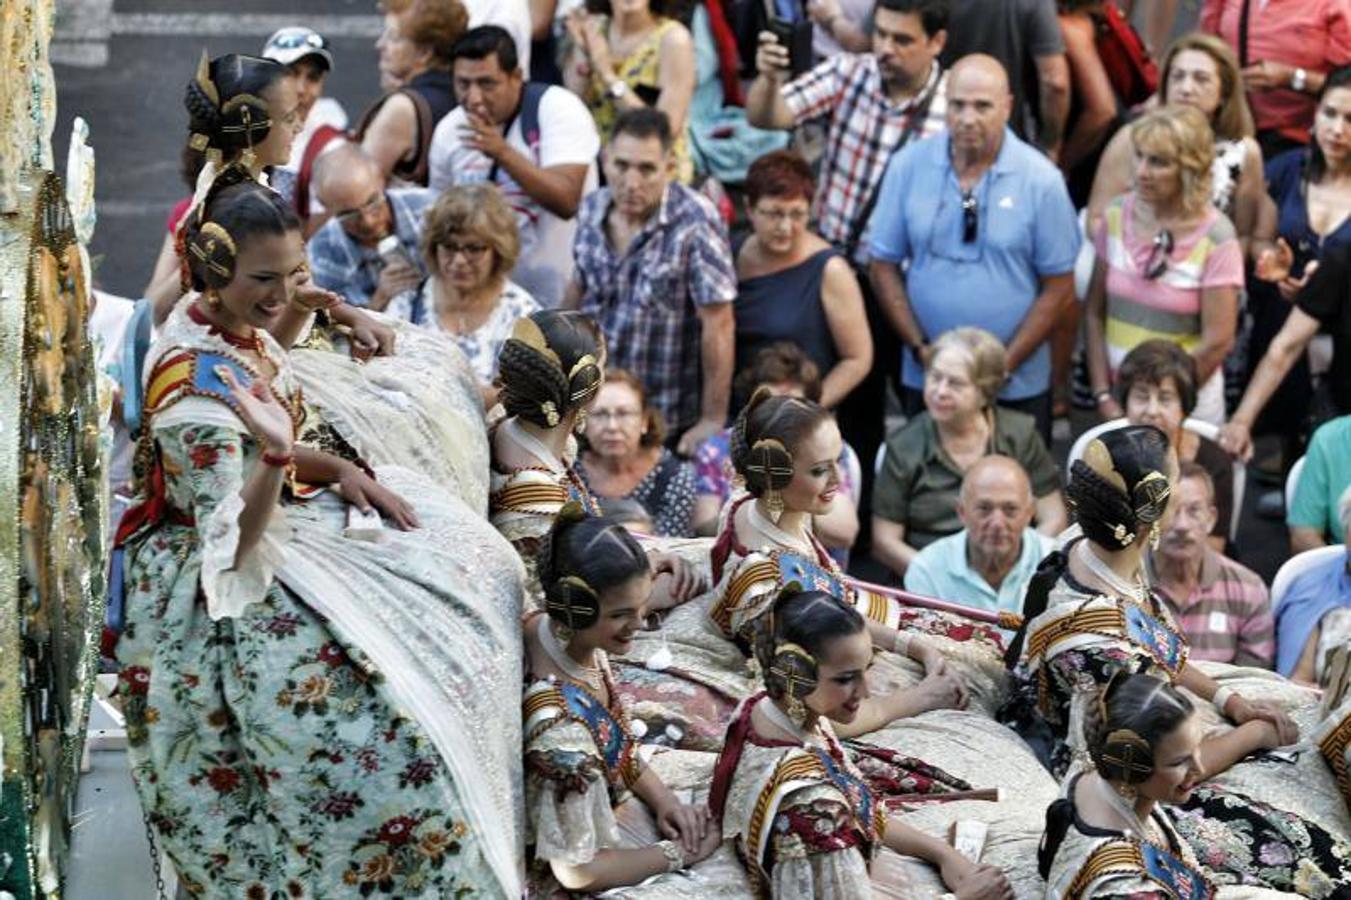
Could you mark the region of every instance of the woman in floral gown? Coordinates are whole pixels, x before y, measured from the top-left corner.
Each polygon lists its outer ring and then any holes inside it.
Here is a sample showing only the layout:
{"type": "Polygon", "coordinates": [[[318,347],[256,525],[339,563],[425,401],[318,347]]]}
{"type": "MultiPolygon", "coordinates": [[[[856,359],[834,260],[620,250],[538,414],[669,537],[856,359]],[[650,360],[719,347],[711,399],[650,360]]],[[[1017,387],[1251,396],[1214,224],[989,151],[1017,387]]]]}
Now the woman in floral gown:
{"type": "MultiPolygon", "coordinates": [[[[869,694],[865,676],[874,653],[863,616],[827,592],[779,592],[767,616],[774,624],[757,635],[755,653],[767,689],[745,701],[732,721],[715,772],[709,807],[735,842],[757,896],[771,899],[811,897],[833,900],[874,896],[868,863],[884,845],[901,855],[917,857],[938,868],[945,886],[963,900],[1013,898],[1013,889],[998,868],[974,864],[942,840],[930,836],[889,815],[886,804],[835,735],[831,722],[847,723],[857,716],[869,694]]],[[[890,786],[895,793],[934,794],[970,787],[941,771],[911,759],[908,776],[890,786]]]]}
{"type": "Polygon", "coordinates": [[[117,647],[132,771],[145,815],[191,894],[204,897],[518,897],[521,890],[520,722],[518,717],[520,568],[509,546],[461,500],[412,471],[332,454],[296,437],[324,431],[323,421],[301,421],[302,400],[286,356],[265,330],[294,298],[304,259],[298,223],[276,195],[251,183],[220,190],[186,243],[199,297],[174,309],[150,353],[139,469],[142,495],[118,532],[126,554],[126,625],[117,647]],[[350,507],[381,512],[388,524],[379,543],[344,536],[350,507]]]}
{"type": "MultiPolygon", "coordinates": [[[[1045,561],[1029,588],[1025,609],[1029,622],[1010,647],[1009,660],[1021,659],[1022,692],[1007,712],[1026,733],[1041,728],[1050,736],[1049,761],[1058,774],[1066,774],[1085,749],[1086,718],[1103,687],[1118,673],[1150,672],[1188,691],[1211,709],[1198,712],[1208,732],[1199,749],[1206,789],[1196,791],[1174,823],[1208,868],[1229,871],[1232,877],[1286,891],[1294,881],[1294,871],[1262,865],[1257,844],[1240,838],[1265,822],[1279,833],[1278,819],[1297,818],[1301,829],[1323,832],[1328,853],[1313,859],[1330,883],[1341,885],[1351,870],[1351,823],[1329,770],[1315,754],[1299,752],[1278,758],[1266,752],[1291,744],[1317,721],[1318,709],[1307,693],[1274,676],[1237,667],[1188,662],[1187,643],[1145,583],[1140,557],[1168,513],[1177,466],[1162,432],[1150,426],[1129,426],[1108,432],[1089,444],[1082,459],[1074,463],[1068,493],[1083,533],[1045,561]],[[1221,860],[1207,855],[1222,846],[1221,860]],[[1239,762],[1256,753],[1256,761],[1239,762]]],[[[1300,857],[1299,843],[1289,843],[1278,852],[1292,861],[1300,857]]]]}

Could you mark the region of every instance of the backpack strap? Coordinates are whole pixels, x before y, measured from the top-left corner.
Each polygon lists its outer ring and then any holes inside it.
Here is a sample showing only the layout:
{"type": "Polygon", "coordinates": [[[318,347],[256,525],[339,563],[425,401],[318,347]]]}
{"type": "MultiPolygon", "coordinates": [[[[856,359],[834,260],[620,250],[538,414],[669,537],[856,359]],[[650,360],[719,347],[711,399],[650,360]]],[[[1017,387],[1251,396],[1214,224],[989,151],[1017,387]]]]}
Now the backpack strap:
{"type": "MultiPolygon", "coordinates": [[[[535,151],[541,140],[539,125],[539,109],[544,94],[552,86],[546,83],[527,81],[523,87],[520,104],[516,112],[505,124],[503,130],[504,137],[509,133],[518,118],[520,122],[522,138],[531,152],[532,160],[537,166],[539,161],[538,155],[535,151]]],[[[499,163],[494,161],[488,173],[488,183],[495,183],[500,169],[499,163]]]]}
{"type": "Polygon", "coordinates": [[[417,129],[414,145],[414,157],[410,160],[399,160],[394,167],[393,174],[406,180],[423,186],[427,185],[429,170],[429,148],[435,127],[429,102],[419,92],[405,88],[401,88],[384,96],[369,108],[352,134],[351,139],[356,142],[361,142],[374,118],[389,99],[397,95],[404,95],[414,104],[417,129]]]}
{"type": "Polygon", "coordinates": [[[297,213],[303,221],[309,217],[310,201],[310,185],[315,164],[320,154],[333,140],[346,137],[346,132],[331,125],[322,125],[311,136],[301,160],[294,193],[294,201],[297,213]]]}

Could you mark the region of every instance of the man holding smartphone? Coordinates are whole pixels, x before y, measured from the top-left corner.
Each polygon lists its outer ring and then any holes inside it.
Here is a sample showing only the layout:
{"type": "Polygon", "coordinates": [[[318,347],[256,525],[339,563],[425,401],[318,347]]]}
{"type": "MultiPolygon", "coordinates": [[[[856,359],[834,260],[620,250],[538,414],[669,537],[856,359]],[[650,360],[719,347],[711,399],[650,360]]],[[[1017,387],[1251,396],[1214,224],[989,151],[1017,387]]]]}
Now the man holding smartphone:
{"type": "Polygon", "coordinates": [[[819,233],[843,250],[866,252],[866,242],[854,232],[893,152],[905,137],[914,141],[941,131],[944,126],[943,72],[936,60],[946,40],[949,0],[879,0],[875,9],[871,54],[837,54],[790,82],[790,51],[772,31],[761,32],[756,61],[758,73],[749,91],[746,108],[749,124],[766,129],[789,129],[815,119],[825,120],[829,127],[814,210],[819,233]]]}
{"type": "MultiPolygon", "coordinates": [[[[869,244],[865,233],[888,160],[903,146],[941,132],[945,127],[945,74],[937,61],[946,41],[950,0],[878,0],[873,16],[871,53],[838,53],[790,81],[790,52],[771,31],[761,32],[756,60],[758,73],[748,93],[746,111],[749,124],[766,129],[789,129],[812,120],[824,120],[828,129],[813,208],[818,233],[835,245],[865,276],[869,244]]],[[[900,346],[871,294],[867,277],[860,277],[875,347],[873,368],[868,377],[849,395],[838,413],[847,440],[863,459],[872,459],[883,437],[886,381],[899,371],[900,346]]],[[[872,466],[865,466],[861,521],[868,522],[867,498],[871,495],[872,466]]],[[[855,547],[863,547],[868,539],[865,533],[855,547]]]]}

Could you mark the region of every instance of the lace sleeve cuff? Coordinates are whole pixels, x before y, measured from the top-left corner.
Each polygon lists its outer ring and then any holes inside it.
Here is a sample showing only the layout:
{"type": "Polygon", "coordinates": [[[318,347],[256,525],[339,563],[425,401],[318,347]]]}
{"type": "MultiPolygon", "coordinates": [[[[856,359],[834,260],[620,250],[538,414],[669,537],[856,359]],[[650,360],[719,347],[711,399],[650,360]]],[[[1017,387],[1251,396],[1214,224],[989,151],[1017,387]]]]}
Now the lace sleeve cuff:
{"type": "Polygon", "coordinates": [[[572,865],[582,865],[591,861],[598,850],[619,845],[619,833],[601,763],[597,757],[555,751],[531,751],[526,757],[526,804],[529,829],[528,842],[533,844],[535,859],[555,860],[572,865]]]}
{"type": "Polygon", "coordinates": [[[200,578],[209,616],[214,620],[237,617],[251,604],[262,600],[271,584],[274,574],[284,562],[286,538],[285,513],[280,507],[274,508],[266,529],[250,553],[236,564],[240,534],[239,518],[244,509],[244,498],[238,493],[232,493],[221,501],[199,525],[203,548],[200,578]]]}

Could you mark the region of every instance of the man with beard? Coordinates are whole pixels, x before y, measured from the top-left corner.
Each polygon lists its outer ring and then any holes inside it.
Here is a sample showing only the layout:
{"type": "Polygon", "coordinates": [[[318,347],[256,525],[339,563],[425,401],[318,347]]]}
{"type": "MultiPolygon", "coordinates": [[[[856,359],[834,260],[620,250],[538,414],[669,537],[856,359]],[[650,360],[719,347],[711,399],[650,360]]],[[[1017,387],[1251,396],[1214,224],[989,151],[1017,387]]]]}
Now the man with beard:
{"type": "Polygon", "coordinates": [[[1180,471],[1174,515],[1157,548],[1148,555],[1146,563],[1154,590],[1168,605],[1190,645],[1191,658],[1271,669],[1275,652],[1274,624],[1266,585],[1255,573],[1215,551],[1206,539],[1214,527],[1217,514],[1211,478],[1205,469],[1193,462],[1183,462],[1180,471]]]}

